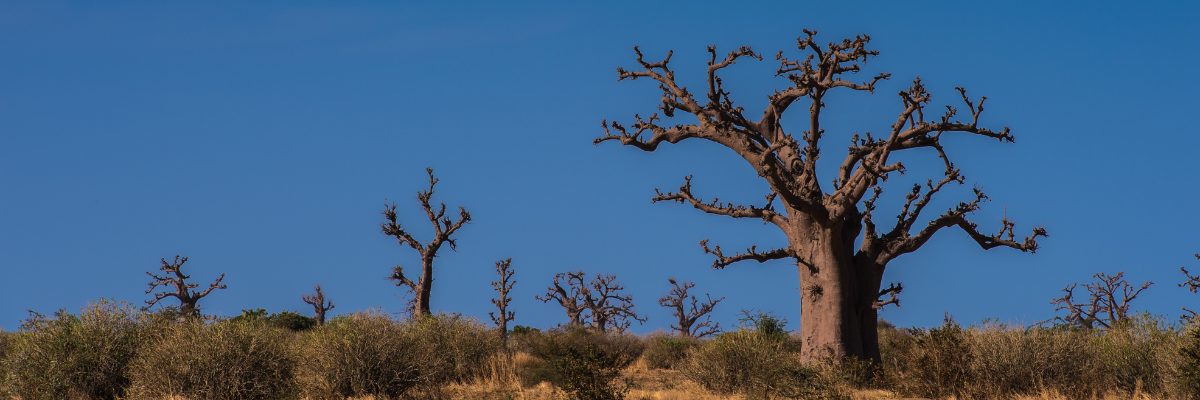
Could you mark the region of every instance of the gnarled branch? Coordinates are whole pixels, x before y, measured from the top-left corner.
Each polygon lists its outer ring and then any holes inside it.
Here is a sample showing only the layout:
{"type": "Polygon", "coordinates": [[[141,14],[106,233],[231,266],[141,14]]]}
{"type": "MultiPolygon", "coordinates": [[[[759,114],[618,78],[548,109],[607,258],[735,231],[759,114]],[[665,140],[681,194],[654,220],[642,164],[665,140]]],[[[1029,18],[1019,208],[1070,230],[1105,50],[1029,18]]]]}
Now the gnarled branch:
{"type": "Polygon", "coordinates": [[[746,260],[754,260],[762,263],[770,260],[781,259],[791,257],[799,257],[790,248],[781,248],[761,253],[757,251],[754,245],[747,249],[745,253],[736,253],[732,256],[726,257],[721,250],[719,245],[711,249],[707,246],[708,238],[699,242],[706,254],[713,254],[716,258],[711,268],[717,269],[721,269],[733,263],[746,260]]]}
{"type": "Polygon", "coordinates": [[[720,332],[719,323],[712,323],[710,314],[716,304],[726,298],[722,297],[716,300],[712,300],[710,295],[706,294],[707,301],[698,304],[698,299],[693,295],[689,296],[688,291],[696,285],[688,280],[681,285],[675,278],[670,278],[669,282],[674,286],[670,292],[659,300],[660,306],[671,308],[672,315],[678,319],[678,325],[670,325],[671,329],[677,331],[681,336],[699,338],[716,334],[720,332]],[[685,308],[690,298],[690,309],[685,308]],[[701,317],[705,317],[703,321],[699,321],[701,317]]]}

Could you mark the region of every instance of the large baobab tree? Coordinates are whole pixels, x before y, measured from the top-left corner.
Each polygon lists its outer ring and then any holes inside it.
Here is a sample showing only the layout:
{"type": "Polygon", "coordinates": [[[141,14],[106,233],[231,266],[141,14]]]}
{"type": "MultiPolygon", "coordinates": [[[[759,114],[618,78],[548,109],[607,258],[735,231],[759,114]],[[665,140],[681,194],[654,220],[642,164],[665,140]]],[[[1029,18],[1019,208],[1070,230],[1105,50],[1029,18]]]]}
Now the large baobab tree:
{"type": "Polygon", "coordinates": [[[397,265],[388,279],[394,280],[397,286],[407,288],[413,294],[411,311],[418,316],[426,316],[431,315],[429,302],[433,279],[433,262],[441,246],[448,244],[451,250],[456,250],[456,240],[449,238],[466,223],[471,220],[471,216],[463,207],[459,207],[459,220],[454,222],[447,214],[444,202],[435,210],[430,201],[434,193],[434,186],[440,181],[435,178],[431,168],[426,169],[429,179],[429,186],[428,190],[418,192],[418,199],[434,229],[434,238],[429,242],[422,244],[410,235],[397,220],[394,203],[389,205],[385,202],[384,214],[386,221],[380,225],[384,234],[395,237],[400,245],[407,245],[419,253],[421,260],[421,273],[414,281],[405,276],[402,266],[397,265]]]}
{"type": "Polygon", "coordinates": [[[695,295],[689,295],[688,291],[696,285],[692,282],[686,281],[681,285],[675,278],[669,278],[669,282],[674,286],[670,292],[659,300],[660,306],[671,308],[672,315],[678,319],[678,325],[669,325],[674,330],[679,332],[680,336],[687,338],[700,338],[720,332],[719,322],[714,324],[709,316],[716,304],[725,299],[724,296],[714,301],[706,292],[707,301],[699,304],[695,295]],[[690,310],[688,307],[690,299],[690,310]],[[703,321],[699,319],[705,317],[703,321]]]}
{"type": "Polygon", "coordinates": [[[216,289],[227,289],[226,285],[221,284],[224,277],[224,273],[203,292],[192,290],[200,286],[199,284],[186,282],[192,276],[182,273],[182,266],[187,262],[188,258],[177,255],[172,263],[168,263],[163,257],[160,269],[165,276],[158,276],[150,272],[146,272],[153,280],[145,294],[151,294],[157,286],[166,286],[168,291],[154,293],[154,299],[145,301],[148,304],[141,309],[144,311],[148,310],[160,301],[169,297],[176,297],[180,302],[178,311],[180,315],[193,316],[199,313],[198,301],[216,289]]]}
{"type": "Polygon", "coordinates": [[[815,31],[806,30],[798,39],[798,50],[810,52],[803,60],[788,59],[781,50],[775,57],[780,63],[776,76],[785,77],[791,85],[768,96],[761,119],[750,120],[723,87],[719,73],[739,60],[763,58],[749,47],[737,48],[722,59],[711,45],[702,97],[678,82],[669,64],[671,52],[660,62],[647,62],[636,47],[638,70],[617,69],[619,80],[646,78],[657,82],[662,92],[660,111],[664,117],[695,117],[695,123],[667,125],[657,112],[649,117],[635,116],[636,122],[627,126],[603,121],[604,135],[593,142],[614,141],[646,151],[655,151],[662,143],[675,143],[688,139],[705,139],[726,147],[745,160],[771,187],[764,206],[735,205],[703,200],[693,194],[690,176],[676,192],[658,192],[652,201],[673,201],[690,205],[704,212],[738,218],[760,219],[778,227],[788,239],[788,246],[763,252],[753,247],[742,253],[728,254],[702,240],[703,251],[715,255],[713,267],[719,269],[742,260],[795,259],[800,274],[802,356],[812,361],[829,350],[833,355],[880,359],[876,330],[880,297],[897,291],[880,290],[885,267],[891,260],[918,249],[943,228],[958,227],[985,249],[1002,246],[1031,252],[1037,249],[1036,237],[1047,235],[1040,226],[1022,241],[1014,236],[1014,223],[1004,218],[997,234],[984,234],[967,218],[987,197],[976,187],[974,200],[961,202],[913,231],[933,195],[950,183],[963,184],[964,177],[951,161],[940,141],[943,134],[968,134],[1010,142],[1014,140],[1007,127],[998,132],[978,125],[985,98],[973,102],[962,88],[958,89],[966,108],[966,121],[957,120],[958,110],[948,105],[944,114],[928,121],[926,109],[932,99],[918,78],[899,94],[902,107],[894,123],[877,136],[853,134],[847,154],[827,187],[820,184],[817,169],[821,140],[826,134],[820,116],[830,91],[843,90],[873,93],[878,82],[891,76],[885,72],[861,83],[843,79],[846,75],[856,73],[877,51],[867,49],[870,38],[864,35],[822,47],[814,40],[815,31]],[[922,148],[934,150],[945,166],[944,178],[912,187],[893,226],[878,226],[872,214],[882,190],[879,184],[891,175],[905,171],[902,163],[893,160],[893,153],[922,148]],[[786,111],[798,102],[806,105],[796,121],[803,126],[799,136],[785,130],[781,122],[786,111]]]}

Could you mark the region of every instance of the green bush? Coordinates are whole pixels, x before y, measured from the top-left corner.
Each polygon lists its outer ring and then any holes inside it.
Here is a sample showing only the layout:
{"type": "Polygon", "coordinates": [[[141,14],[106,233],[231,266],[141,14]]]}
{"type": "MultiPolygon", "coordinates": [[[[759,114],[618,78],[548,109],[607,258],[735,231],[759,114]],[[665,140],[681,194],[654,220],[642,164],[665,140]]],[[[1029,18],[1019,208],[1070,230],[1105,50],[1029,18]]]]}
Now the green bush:
{"type": "Polygon", "coordinates": [[[530,350],[530,354],[542,361],[531,367],[526,383],[538,383],[530,381],[547,381],[566,392],[574,399],[623,399],[628,389],[628,382],[617,382],[621,375],[620,371],[638,358],[644,349],[640,339],[631,335],[596,332],[582,328],[565,328],[543,333],[539,332],[524,334],[520,338],[530,350]]]}
{"type": "Polygon", "coordinates": [[[380,311],[341,315],[325,324],[303,334],[300,346],[299,371],[297,377],[304,395],[313,398],[356,397],[370,396],[395,398],[403,395],[424,382],[422,371],[441,368],[438,364],[442,362],[431,346],[423,345],[423,339],[414,334],[416,330],[406,328],[380,311]]]}
{"type": "Polygon", "coordinates": [[[62,309],[49,317],[36,313],[23,323],[19,334],[11,337],[5,367],[5,387],[23,400],[72,398],[79,397],[105,399],[122,398],[130,382],[129,367],[150,332],[148,320],[139,318],[134,307],[126,303],[103,299],[89,304],[77,316],[62,309]]]}
{"type": "Polygon", "coordinates": [[[1200,326],[1193,326],[1188,332],[1182,346],[1177,350],[1182,359],[1178,369],[1178,389],[1185,398],[1195,399],[1200,397],[1200,326]]]}
{"type": "Polygon", "coordinates": [[[255,310],[250,310],[246,309],[242,310],[242,314],[229,320],[230,322],[239,323],[262,323],[267,325],[285,329],[295,332],[307,330],[317,326],[317,320],[291,311],[284,311],[270,315],[265,309],[260,308],[255,310]]]}
{"type": "Polygon", "coordinates": [[[716,338],[705,342],[690,351],[686,359],[678,368],[684,377],[711,391],[726,396],[739,393],[748,398],[799,397],[814,398],[825,397],[829,390],[825,387],[816,369],[801,363],[794,343],[790,343],[790,338],[782,337],[775,331],[763,331],[743,328],[736,331],[724,332],[716,338]]]}
{"type": "Polygon", "coordinates": [[[283,329],[257,324],[235,323],[207,323],[195,320],[176,323],[164,330],[141,352],[132,366],[132,384],[129,391],[133,398],[162,398],[171,395],[179,395],[196,399],[278,399],[295,395],[294,372],[297,362],[290,348],[290,334],[283,329]]]}
{"type": "Polygon", "coordinates": [[[647,345],[642,357],[650,368],[675,369],[686,357],[689,350],[699,345],[699,340],[692,338],[685,338],[663,333],[650,334],[647,338],[647,345]]]}

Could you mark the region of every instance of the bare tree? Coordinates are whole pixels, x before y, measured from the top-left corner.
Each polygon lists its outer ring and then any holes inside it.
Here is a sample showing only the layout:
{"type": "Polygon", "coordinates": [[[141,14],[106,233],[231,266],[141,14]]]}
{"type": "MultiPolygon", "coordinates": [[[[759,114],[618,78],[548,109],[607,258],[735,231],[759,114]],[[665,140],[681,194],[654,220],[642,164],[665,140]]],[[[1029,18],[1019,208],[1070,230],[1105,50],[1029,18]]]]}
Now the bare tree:
{"type": "Polygon", "coordinates": [[[716,304],[725,299],[724,297],[713,301],[710,295],[706,293],[707,301],[697,305],[698,301],[694,295],[689,296],[688,291],[696,285],[688,280],[681,285],[673,277],[668,280],[674,287],[670,292],[658,300],[661,306],[671,308],[672,315],[678,318],[678,325],[669,325],[672,329],[678,331],[681,336],[700,338],[720,332],[719,323],[713,324],[709,315],[716,304]],[[684,309],[690,298],[690,310],[684,309]],[[702,317],[706,318],[702,321],[698,321],[702,317]]]}
{"type": "Polygon", "coordinates": [[[401,266],[397,265],[388,279],[394,280],[397,286],[406,288],[414,294],[412,309],[417,316],[431,315],[429,302],[433,279],[433,262],[441,245],[448,244],[451,250],[456,250],[456,241],[450,238],[458,229],[471,220],[471,216],[463,207],[459,207],[459,220],[455,222],[445,215],[446,207],[443,202],[436,211],[430,201],[434,192],[434,187],[438,181],[435,177],[431,168],[426,169],[429,176],[429,190],[418,192],[418,199],[435,231],[434,239],[424,244],[417,241],[397,221],[396,204],[385,204],[384,214],[386,221],[380,225],[384,234],[395,237],[400,245],[407,245],[416,250],[421,258],[421,273],[415,281],[406,277],[401,266]]]}
{"type": "Polygon", "coordinates": [[[544,302],[556,300],[568,314],[569,321],[568,326],[579,326],[590,325],[590,328],[600,332],[605,332],[611,328],[623,333],[631,324],[630,319],[643,323],[648,319],[637,316],[631,296],[619,293],[625,289],[623,285],[615,281],[615,275],[604,275],[598,274],[585,284],[586,273],[579,271],[556,274],[552,285],[546,294],[534,297],[544,302]],[[561,286],[565,281],[567,288],[561,286]]]}
{"type": "Polygon", "coordinates": [[[606,332],[608,328],[613,328],[620,332],[624,332],[631,324],[631,320],[643,323],[648,319],[639,317],[635,311],[632,296],[625,294],[619,294],[626,288],[621,284],[615,281],[615,275],[605,275],[597,274],[591,281],[589,287],[585,287],[581,291],[584,295],[582,299],[586,308],[590,311],[591,328],[600,332],[606,332]]]}
{"type": "Polygon", "coordinates": [[[557,301],[559,305],[563,307],[568,317],[568,326],[574,327],[583,326],[583,317],[584,305],[582,300],[584,287],[584,279],[585,273],[582,271],[573,272],[559,273],[555,275],[552,285],[548,288],[548,292],[544,295],[534,296],[545,303],[553,300],[557,301]],[[565,288],[561,285],[565,283],[568,286],[565,288]]]}
{"type": "MultiPolygon", "coordinates": [[[[1185,267],[1181,266],[1180,269],[1188,280],[1183,283],[1178,284],[1179,287],[1187,287],[1190,292],[1195,293],[1200,289],[1200,276],[1193,276],[1187,271],[1185,267]]],[[[1189,324],[1195,322],[1200,316],[1197,312],[1186,308],[1181,309],[1188,314],[1181,315],[1180,321],[1189,324]]],[[[1200,253],[1194,254],[1198,261],[1200,259],[1200,253]]]]}
{"type": "Polygon", "coordinates": [[[302,295],[302,300],[314,307],[315,316],[319,325],[324,325],[326,318],[326,312],[335,308],[334,302],[330,301],[327,302],[323,293],[321,286],[319,284],[315,286],[316,294],[306,294],[302,295]]]}
{"type": "Polygon", "coordinates": [[[189,258],[177,255],[172,263],[169,263],[162,257],[160,270],[165,274],[160,277],[150,272],[146,272],[153,280],[145,294],[151,294],[157,286],[161,285],[174,292],[166,291],[154,294],[154,299],[145,301],[147,305],[141,308],[146,311],[165,298],[174,297],[180,301],[179,314],[189,316],[199,314],[199,309],[197,303],[202,298],[208,295],[215,289],[227,289],[226,285],[221,284],[224,277],[224,273],[202,293],[191,289],[198,288],[199,284],[185,282],[192,277],[182,272],[182,267],[189,258]]]}
{"type": "Polygon", "coordinates": [[[920,216],[936,193],[950,183],[963,184],[965,178],[948,157],[940,140],[944,133],[962,133],[1011,142],[1013,138],[1008,128],[996,131],[978,126],[985,98],[973,102],[962,88],[957,89],[969,112],[965,123],[955,119],[959,110],[948,105],[942,117],[927,121],[925,111],[932,98],[918,79],[899,94],[903,109],[881,137],[852,135],[847,155],[834,175],[832,186],[821,187],[817,167],[820,141],[825,134],[821,119],[827,94],[834,89],[873,93],[878,82],[891,76],[885,72],[861,83],[843,80],[843,74],[856,73],[876,51],[867,49],[869,36],[858,36],[822,47],[814,40],[815,31],[806,30],[798,40],[798,50],[812,52],[803,61],[786,58],[781,50],[775,57],[781,63],[775,76],[786,77],[791,85],[768,96],[761,119],[750,120],[725,89],[717,73],[743,59],[763,59],[749,47],[740,47],[719,60],[716,48],[710,45],[703,99],[697,99],[692,91],[678,83],[668,65],[672,52],[659,62],[647,62],[635,46],[639,70],[618,69],[619,80],[646,78],[656,81],[662,92],[660,111],[668,119],[683,111],[683,116],[696,118],[695,124],[665,124],[657,112],[647,118],[635,114],[636,122],[628,126],[603,120],[604,135],[593,142],[614,141],[646,151],[655,151],[662,143],[676,143],[686,139],[703,139],[725,146],[745,160],[771,186],[764,206],[747,206],[703,200],[693,195],[690,175],[676,192],[657,193],[652,202],[673,201],[690,205],[704,212],[738,218],[760,219],[778,227],[788,239],[786,247],[761,252],[752,246],[744,253],[728,254],[702,240],[703,251],[715,255],[714,268],[720,269],[738,261],[788,259],[797,261],[803,305],[801,317],[802,357],[809,362],[831,350],[835,356],[855,356],[879,361],[877,328],[880,287],[885,268],[891,260],[918,249],[943,228],[958,227],[985,249],[1003,246],[1025,251],[1037,250],[1036,238],[1047,234],[1040,226],[1022,241],[1014,236],[1014,223],[1004,218],[997,234],[985,235],[966,215],[979,209],[986,196],[976,187],[974,200],[959,203],[914,232],[920,216]],[[944,178],[912,187],[892,229],[877,227],[872,215],[882,189],[878,185],[905,167],[891,158],[894,152],[922,148],[933,149],[945,166],[944,178]],[[791,105],[806,98],[808,105],[800,138],[795,138],[780,122],[791,105]]]}
{"type": "Polygon", "coordinates": [[[1056,306],[1055,312],[1065,310],[1069,313],[1064,317],[1055,317],[1058,320],[1087,329],[1102,328],[1106,329],[1115,326],[1130,317],[1129,313],[1130,303],[1142,291],[1151,286],[1153,282],[1146,282],[1136,289],[1123,279],[1123,272],[1110,276],[1104,273],[1098,273],[1093,276],[1099,281],[1083,285],[1091,297],[1085,302],[1077,304],[1073,291],[1079,284],[1073,284],[1062,289],[1065,295],[1050,302],[1056,306]]]}
{"type": "Polygon", "coordinates": [[[500,299],[492,299],[492,303],[498,308],[499,316],[496,316],[493,312],[489,312],[489,316],[497,326],[503,340],[507,341],[508,335],[507,322],[515,320],[515,313],[506,309],[511,300],[509,294],[516,281],[511,279],[514,273],[511,267],[511,258],[505,260],[496,262],[496,271],[500,276],[500,280],[492,282],[493,287],[500,295],[500,299]]]}

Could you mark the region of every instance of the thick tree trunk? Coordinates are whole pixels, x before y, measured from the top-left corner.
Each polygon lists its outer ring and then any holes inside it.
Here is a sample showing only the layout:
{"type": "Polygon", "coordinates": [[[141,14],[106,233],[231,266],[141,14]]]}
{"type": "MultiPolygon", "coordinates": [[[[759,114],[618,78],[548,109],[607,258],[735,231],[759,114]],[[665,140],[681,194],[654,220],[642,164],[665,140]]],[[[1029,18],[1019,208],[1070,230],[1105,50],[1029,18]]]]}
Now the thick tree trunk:
{"type": "Polygon", "coordinates": [[[855,357],[859,359],[880,361],[877,339],[877,311],[872,307],[878,296],[881,273],[876,274],[873,268],[856,268],[853,255],[854,235],[844,235],[840,227],[830,228],[811,223],[798,227],[789,236],[792,248],[796,251],[800,278],[801,302],[800,332],[802,341],[801,356],[805,362],[814,362],[829,356],[837,358],[855,357]]]}

